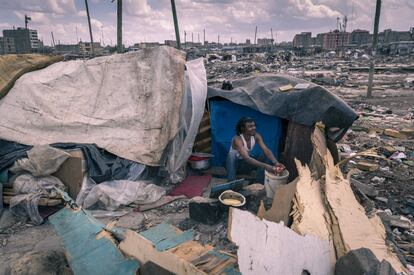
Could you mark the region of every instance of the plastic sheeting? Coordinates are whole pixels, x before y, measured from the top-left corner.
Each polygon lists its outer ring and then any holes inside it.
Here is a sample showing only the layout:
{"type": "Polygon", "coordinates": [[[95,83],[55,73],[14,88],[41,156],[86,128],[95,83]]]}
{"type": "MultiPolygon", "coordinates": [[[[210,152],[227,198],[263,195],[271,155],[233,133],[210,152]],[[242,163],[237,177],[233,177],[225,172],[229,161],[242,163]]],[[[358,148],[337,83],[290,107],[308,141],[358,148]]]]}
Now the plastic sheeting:
{"type": "Polygon", "coordinates": [[[57,178],[49,175],[59,170],[60,165],[70,156],[66,152],[45,145],[35,146],[27,152],[28,158],[19,159],[10,170],[14,173],[22,175],[17,176],[13,183],[13,190],[17,195],[11,198],[10,203],[10,208],[13,213],[18,216],[29,217],[32,223],[37,224],[41,224],[43,220],[38,211],[38,202],[42,196],[48,197],[57,195],[55,188],[62,190],[66,189],[63,183],[57,178]]]}
{"type": "Polygon", "coordinates": [[[40,215],[38,209],[38,202],[42,196],[56,196],[55,187],[65,191],[65,187],[63,184],[58,178],[51,176],[35,177],[29,174],[23,174],[16,178],[13,184],[13,191],[19,195],[13,196],[10,201],[10,210],[14,215],[22,217],[29,217],[32,223],[37,225],[42,223],[43,219],[40,215]]]}
{"type": "MultiPolygon", "coordinates": [[[[97,183],[110,180],[118,180],[122,179],[137,180],[133,178],[134,174],[137,174],[137,171],[146,172],[145,165],[121,158],[109,153],[93,144],[54,143],[56,144],[51,144],[52,147],[68,150],[76,149],[80,149],[85,157],[89,176],[97,183]],[[137,170],[131,172],[134,173],[130,175],[132,167],[137,170]]],[[[0,140],[0,171],[9,168],[15,162],[23,158],[27,157],[27,151],[32,149],[34,147],[3,140],[0,140]]]]}
{"type": "Polygon", "coordinates": [[[27,152],[28,158],[19,159],[15,163],[10,169],[10,171],[16,174],[23,172],[30,173],[34,176],[42,176],[49,175],[57,171],[62,163],[71,155],[61,150],[53,148],[47,145],[41,145],[39,146],[35,146],[27,152]]]}
{"type": "Polygon", "coordinates": [[[256,76],[233,81],[233,90],[223,90],[219,88],[208,87],[208,98],[221,97],[227,99],[235,103],[249,107],[268,115],[280,117],[295,123],[307,126],[313,126],[316,122],[321,121],[325,124],[327,128],[339,128],[338,132],[328,132],[328,137],[335,141],[339,140],[347,130],[358,117],[356,113],[341,99],[324,88],[311,83],[309,88],[301,90],[291,90],[287,92],[280,92],[279,87],[290,84],[294,86],[299,83],[309,83],[307,82],[290,76],[270,74],[270,75],[256,76]]]}
{"type": "Polygon", "coordinates": [[[53,144],[58,142],[87,143],[93,144],[121,157],[151,166],[157,166],[165,149],[178,132],[179,116],[184,86],[185,53],[171,47],[163,46],[155,48],[144,49],[136,52],[100,57],[85,61],[80,60],[56,63],[44,69],[26,74],[19,78],[6,97],[0,101],[0,138],[28,145],[53,144]]]}
{"type": "Polygon", "coordinates": [[[132,203],[139,204],[149,204],[157,201],[166,194],[165,189],[152,183],[152,181],[136,181],[121,180],[117,181],[112,181],[104,182],[98,185],[95,185],[86,196],[83,203],[83,207],[87,209],[93,206],[99,202],[103,203],[103,204],[107,210],[116,210],[122,205],[128,205],[132,203]]]}
{"type": "Polygon", "coordinates": [[[186,62],[186,69],[185,90],[180,112],[180,124],[179,131],[173,142],[171,143],[167,152],[168,157],[166,165],[166,169],[169,175],[169,181],[173,183],[177,183],[183,180],[185,176],[185,169],[186,163],[191,154],[195,139],[204,111],[207,94],[207,81],[206,72],[204,66],[203,59],[202,58],[186,62]]]}

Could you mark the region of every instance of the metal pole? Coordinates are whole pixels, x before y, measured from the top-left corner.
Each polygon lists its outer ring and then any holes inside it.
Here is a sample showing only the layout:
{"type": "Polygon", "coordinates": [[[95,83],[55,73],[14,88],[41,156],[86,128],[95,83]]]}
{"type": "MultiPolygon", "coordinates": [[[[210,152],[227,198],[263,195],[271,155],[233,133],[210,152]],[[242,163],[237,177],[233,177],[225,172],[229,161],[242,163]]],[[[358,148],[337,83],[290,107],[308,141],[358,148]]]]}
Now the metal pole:
{"type": "Polygon", "coordinates": [[[378,33],[379,23],[381,8],[381,0],[377,0],[376,3],[376,8],[374,26],[374,30],[372,48],[372,53],[369,70],[368,88],[367,92],[367,96],[368,98],[372,97],[373,76],[374,74],[374,59],[376,54],[376,50],[378,38],[378,33]]]}
{"type": "Polygon", "coordinates": [[[173,15],[174,24],[176,37],[177,48],[180,49],[181,49],[181,45],[180,38],[178,22],[176,11],[175,2],[175,0],[171,0],[172,11],[173,15]]]}
{"type": "Polygon", "coordinates": [[[205,45],[205,40],[206,42],[205,35],[205,29],[203,29],[203,45],[205,45]]]}
{"type": "Polygon", "coordinates": [[[122,53],[123,52],[122,37],[122,0],[117,0],[117,51],[118,53],[122,53]]]}
{"type": "Polygon", "coordinates": [[[257,25],[255,29],[254,43],[255,44],[256,44],[257,30],[257,25]]]}
{"type": "Polygon", "coordinates": [[[87,0],[85,0],[85,3],[87,15],[89,30],[91,43],[91,47],[92,55],[94,55],[94,53],[93,38],[91,25],[90,18],[88,4],[87,0]]]}

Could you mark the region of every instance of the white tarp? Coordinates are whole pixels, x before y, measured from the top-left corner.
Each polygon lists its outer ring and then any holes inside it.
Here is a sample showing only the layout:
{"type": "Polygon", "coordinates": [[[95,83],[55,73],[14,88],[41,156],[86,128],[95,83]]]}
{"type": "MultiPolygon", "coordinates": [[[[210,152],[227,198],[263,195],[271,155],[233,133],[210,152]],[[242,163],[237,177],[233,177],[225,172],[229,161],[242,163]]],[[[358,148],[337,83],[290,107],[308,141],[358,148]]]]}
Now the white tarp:
{"type": "Polygon", "coordinates": [[[180,114],[180,124],[179,131],[175,139],[170,145],[166,166],[169,176],[169,182],[176,183],[182,181],[185,176],[185,165],[192,152],[195,139],[204,111],[207,94],[207,76],[202,58],[186,62],[186,77],[184,94],[180,114]]]}
{"type": "Polygon", "coordinates": [[[15,84],[7,96],[0,101],[0,138],[30,145],[52,144],[58,142],[93,143],[119,156],[148,165],[155,166],[160,164],[161,155],[168,144],[176,135],[178,130],[180,111],[184,88],[185,53],[170,47],[164,47],[144,49],[137,52],[101,57],[85,61],[80,60],[56,63],[44,69],[23,75],[15,84]]]}

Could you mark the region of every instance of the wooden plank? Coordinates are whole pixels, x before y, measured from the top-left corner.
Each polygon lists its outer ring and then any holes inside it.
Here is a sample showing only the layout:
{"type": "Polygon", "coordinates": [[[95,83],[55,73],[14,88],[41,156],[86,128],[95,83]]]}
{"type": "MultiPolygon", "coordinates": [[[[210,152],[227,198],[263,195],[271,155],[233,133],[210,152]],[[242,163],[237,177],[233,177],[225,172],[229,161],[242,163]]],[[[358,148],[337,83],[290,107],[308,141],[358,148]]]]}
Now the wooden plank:
{"type": "Polygon", "coordinates": [[[135,260],[125,258],[118,249],[114,240],[109,232],[103,229],[103,225],[88,215],[82,209],[76,210],[64,208],[48,218],[57,233],[62,240],[66,251],[69,264],[76,275],[99,274],[106,274],[110,275],[121,274],[135,274],[139,267],[139,263],[135,260]]]}
{"type": "Polygon", "coordinates": [[[306,165],[302,166],[300,162],[296,160],[297,169],[299,174],[298,182],[297,183],[294,204],[292,212],[293,220],[292,229],[296,232],[303,235],[310,234],[328,242],[329,242],[329,247],[331,266],[333,268],[336,261],[336,255],[331,232],[329,215],[325,206],[320,181],[313,179],[310,170],[306,165]]]}
{"type": "Polygon", "coordinates": [[[282,185],[277,186],[273,200],[271,208],[267,211],[264,212],[263,218],[269,221],[277,222],[283,221],[285,225],[288,225],[289,215],[291,211],[292,202],[294,195],[296,191],[296,186],[299,179],[296,179],[288,184],[282,185]]]}
{"type": "Polygon", "coordinates": [[[397,257],[385,244],[385,230],[381,222],[380,218],[376,215],[371,219],[366,216],[364,208],[358,203],[352,190],[349,182],[342,174],[339,167],[335,166],[330,152],[323,147],[323,142],[318,142],[318,140],[324,140],[324,134],[320,129],[316,128],[312,136],[312,140],[318,152],[320,152],[326,168],[325,197],[327,203],[326,206],[329,210],[332,220],[334,239],[342,241],[342,245],[346,252],[363,247],[370,249],[381,262],[384,259],[388,261],[397,272],[406,272],[406,270],[397,257]]]}
{"type": "Polygon", "coordinates": [[[309,127],[298,124],[291,122],[290,121],[287,128],[285,146],[282,156],[281,161],[286,167],[289,172],[289,181],[293,180],[299,175],[296,168],[295,159],[299,160],[304,164],[309,164],[312,156],[313,148],[310,138],[314,127],[309,127]]]}
{"type": "MultiPolygon", "coordinates": [[[[44,197],[40,198],[38,205],[41,206],[55,206],[60,205],[64,202],[63,201],[62,199],[53,199],[43,198],[44,197]]],[[[10,204],[10,200],[15,196],[4,195],[3,198],[3,203],[8,205],[10,204]]]]}
{"type": "Polygon", "coordinates": [[[189,275],[193,274],[198,275],[202,275],[207,274],[200,270],[191,263],[169,251],[158,251],[153,245],[153,243],[134,231],[128,230],[125,233],[125,239],[120,243],[119,247],[122,252],[129,256],[133,257],[139,261],[142,265],[150,261],[155,263],[171,272],[178,274],[189,275]]]}
{"type": "Polygon", "coordinates": [[[303,274],[304,269],[311,274],[333,274],[333,269],[330,261],[329,252],[329,242],[310,235],[302,236],[280,223],[276,223],[265,220],[261,220],[256,216],[247,211],[231,208],[230,210],[231,214],[229,218],[229,235],[231,240],[239,247],[237,252],[238,258],[238,264],[242,274],[303,274]]]}

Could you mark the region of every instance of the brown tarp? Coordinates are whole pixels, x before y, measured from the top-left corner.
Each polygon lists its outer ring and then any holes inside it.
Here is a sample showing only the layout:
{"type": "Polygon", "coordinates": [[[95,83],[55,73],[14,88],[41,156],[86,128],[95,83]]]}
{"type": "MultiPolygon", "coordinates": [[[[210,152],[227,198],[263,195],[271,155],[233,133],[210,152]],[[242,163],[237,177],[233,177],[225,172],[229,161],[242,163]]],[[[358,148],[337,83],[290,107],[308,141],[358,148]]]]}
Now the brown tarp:
{"type": "Polygon", "coordinates": [[[52,56],[36,54],[22,54],[18,55],[14,54],[0,56],[0,99],[5,96],[8,92],[13,86],[16,80],[25,73],[41,69],[46,67],[56,62],[64,60],[62,56],[52,56]]]}

